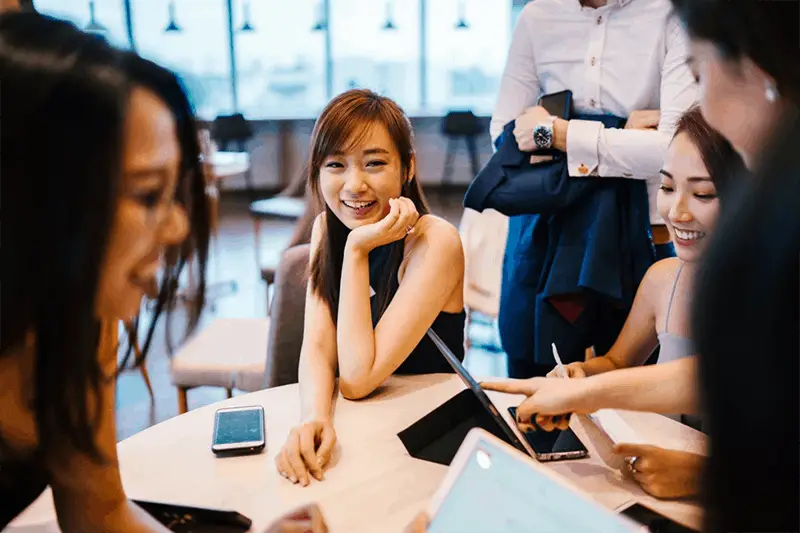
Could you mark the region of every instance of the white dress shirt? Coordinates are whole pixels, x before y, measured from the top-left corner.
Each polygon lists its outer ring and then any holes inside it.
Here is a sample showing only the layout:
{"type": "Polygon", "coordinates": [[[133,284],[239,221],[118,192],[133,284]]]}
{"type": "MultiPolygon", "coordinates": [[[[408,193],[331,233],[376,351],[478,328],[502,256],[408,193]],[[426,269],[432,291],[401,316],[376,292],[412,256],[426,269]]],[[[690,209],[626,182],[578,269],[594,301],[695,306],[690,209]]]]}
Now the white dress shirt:
{"type": "Polygon", "coordinates": [[[647,180],[651,223],[664,224],[656,209],[656,196],[660,182],[659,172],[678,119],[697,99],[697,84],[686,62],[688,55],[688,39],[679,20],[674,14],[669,0],[609,0],[606,6],[596,9],[583,7],[578,0],[532,0],[522,11],[515,29],[490,128],[493,141],[499,136],[505,124],[515,119],[527,108],[536,104],[540,96],[568,89],[572,91],[575,112],[582,114],[611,114],[627,118],[633,110],[660,109],[658,130],[629,130],[605,128],[600,122],[571,120],[567,132],[567,162],[570,176],[622,177],[647,180]]]}

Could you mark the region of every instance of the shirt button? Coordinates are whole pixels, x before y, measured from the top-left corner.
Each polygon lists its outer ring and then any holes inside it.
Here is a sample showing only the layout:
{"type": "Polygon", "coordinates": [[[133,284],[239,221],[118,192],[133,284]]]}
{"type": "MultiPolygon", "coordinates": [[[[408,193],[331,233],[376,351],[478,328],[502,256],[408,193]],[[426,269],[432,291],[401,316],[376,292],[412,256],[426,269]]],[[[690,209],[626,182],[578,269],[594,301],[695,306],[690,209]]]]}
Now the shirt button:
{"type": "Polygon", "coordinates": [[[602,16],[598,16],[596,20],[597,25],[603,24],[602,23],[602,16]]]}
{"type": "Polygon", "coordinates": [[[589,103],[591,107],[596,107],[596,103],[595,99],[590,99],[589,103]]]}
{"type": "Polygon", "coordinates": [[[596,62],[596,58],[594,57],[592,57],[590,61],[591,66],[595,66],[596,62]]]}

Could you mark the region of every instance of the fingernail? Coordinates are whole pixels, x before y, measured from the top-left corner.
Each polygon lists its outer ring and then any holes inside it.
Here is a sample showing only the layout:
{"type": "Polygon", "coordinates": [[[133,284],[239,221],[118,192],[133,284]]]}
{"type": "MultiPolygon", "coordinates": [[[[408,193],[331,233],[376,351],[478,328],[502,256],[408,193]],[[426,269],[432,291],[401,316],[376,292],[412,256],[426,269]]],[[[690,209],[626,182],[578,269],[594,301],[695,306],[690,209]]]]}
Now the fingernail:
{"type": "Polygon", "coordinates": [[[293,483],[296,483],[297,481],[297,479],[293,476],[291,476],[290,479],[293,483]]]}

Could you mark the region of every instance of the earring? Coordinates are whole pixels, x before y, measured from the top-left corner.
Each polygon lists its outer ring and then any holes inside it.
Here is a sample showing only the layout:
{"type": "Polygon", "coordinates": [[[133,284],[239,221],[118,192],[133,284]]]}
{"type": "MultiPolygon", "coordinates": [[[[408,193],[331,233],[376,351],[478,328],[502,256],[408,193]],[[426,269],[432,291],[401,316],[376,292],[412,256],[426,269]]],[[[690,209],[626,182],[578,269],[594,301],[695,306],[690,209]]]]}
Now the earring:
{"type": "Polygon", "coordinates": [[[772,82],[767,82],[765,89],[765,97],[768,102],[773,103],[778,99],[779,94],[777,89],[772,82]]]}

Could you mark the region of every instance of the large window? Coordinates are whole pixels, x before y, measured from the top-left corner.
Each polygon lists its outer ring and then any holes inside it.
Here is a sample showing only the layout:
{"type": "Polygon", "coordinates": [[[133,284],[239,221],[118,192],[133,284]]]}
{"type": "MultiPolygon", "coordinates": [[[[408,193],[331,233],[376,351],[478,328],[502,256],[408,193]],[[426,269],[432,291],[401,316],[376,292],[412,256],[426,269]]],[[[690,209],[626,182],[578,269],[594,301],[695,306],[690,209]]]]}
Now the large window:
{"type": "Polygon", "coordinates": [[[131,48],[180,74],[201,119],[214,119],[217,115],[240,112],[250,119],[315,117],[331,97],[350,88],[366,87],[393,98],[410,114],[438,115],[454,109],[470,109],[479,114],[490,114],[494,106],[514,23],[527,0],[33,0],[37,11],[73,21],[78,27],[104,35],[114,45],[131,48]]]}
{"type": "Polygon", "coordinates": [[[123,4],[123,0],[35,0],[34,6],[38,12],[72,22],[82,29],[103,35],[109,42],[119,47],[128,48],[130,44],[127,29],[123,4]]]}
{"type": "Polygon", "coordinates": [[[233,26],[235,34],[235,59],[239,110],[250,118],[314,116],[323,108],[327,101],[325,49],[325,26],[314,27],[322,20],[321,3],[317,0],[292,0],[289,10],[287,0],[233,0],[233,26]]]}
{"type": "Polygon", "coordinates": [[[428,0],[427,5],[426,21],[427,37],[427,85],[428,109],[433,112],[443,113],[451,109],[471,109],[477,114],[492,113],[510,42],[511,3],[494,0],[428,0]]]}
{"type": "Polygon", "coordinates": [[[337,94],[350,88],[361,87],[369,88],[394,99],[410,113],[418,112],[421,106],[420,93],[420,3],[407,0],[331,0],[331,14],[330,27],[332,44],[333,92],[337,94]]]}
{"type": "Polygon", "coordinates": [[[217,114],[230,113],[234,108],[231,76],[226,1],[216,0],[131,0],[134,39],[138,53],[172,69],[180,75],[190,94],[199,117],[212,120],[217,114]]]}

